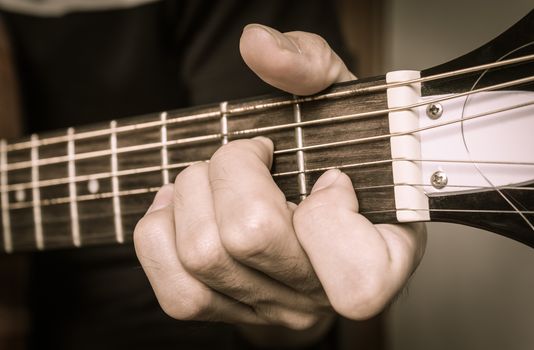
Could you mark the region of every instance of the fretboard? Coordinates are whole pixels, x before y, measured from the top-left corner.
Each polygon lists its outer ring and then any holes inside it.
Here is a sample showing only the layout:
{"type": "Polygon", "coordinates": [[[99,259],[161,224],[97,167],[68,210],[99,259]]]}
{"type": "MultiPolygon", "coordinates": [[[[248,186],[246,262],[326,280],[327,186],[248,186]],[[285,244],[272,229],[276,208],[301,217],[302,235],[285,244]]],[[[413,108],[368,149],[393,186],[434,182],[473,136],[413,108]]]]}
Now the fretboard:
{"type": "Polygon", "coordinates": [[[318,177],[327,169],[340,168],[351,177],[358,195],[361,212],[374,222],[395,222],[394,202],[386,95],[384,89],[372,89],[384,85],[384,78],[379,78],[338,85],[316,96],[302,98],[284,94],[243,101],[235,101],[201,107],[158,113],[95,125],[78,127],[7,142],[2,140],[0,152],[2,239],[0,243],[0,251],[10,252],[130,242],[135,225],[146,210],[156,192],[162,185],[173,181],[179,172],[194,162],[207,160],[221,145],[236,139],[263,135],[272,139],[275,145],[275,155],[272,170],[273,178],[290,201],[298,202],[307,195],[318,177]]]}

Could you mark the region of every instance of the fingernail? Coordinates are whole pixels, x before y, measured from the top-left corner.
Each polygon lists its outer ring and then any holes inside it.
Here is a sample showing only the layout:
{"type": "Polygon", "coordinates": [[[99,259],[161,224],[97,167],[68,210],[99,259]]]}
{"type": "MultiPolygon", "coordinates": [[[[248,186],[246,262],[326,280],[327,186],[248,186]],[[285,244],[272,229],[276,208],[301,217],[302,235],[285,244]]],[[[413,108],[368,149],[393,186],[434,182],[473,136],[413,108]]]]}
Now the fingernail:
{"type": "Polygon", "coordinates": [[[159,210],[168,206],[172,204],[174,192],[174,185],[170,184],[165,185],[157,192],[151,205],[147,211],[147,214],[159,210]]]}
{"type": "Polygon", "coordinates": [[[333,169],[327,171],[321,175],[314,185],[311,192],[315,192],[328,187],[334,184],[338,179],[342,173],[339,169],[333,169]]]}
{"type": "Polygon", "coordinates": [[[301,52],[299,48],[294,41],[286,36],[280,32],[270,27],[258,24],[248,24],[243,30],[260,30],[270,35],[281,49],[284,49],[292,52],[299,53],[301,52]]]}

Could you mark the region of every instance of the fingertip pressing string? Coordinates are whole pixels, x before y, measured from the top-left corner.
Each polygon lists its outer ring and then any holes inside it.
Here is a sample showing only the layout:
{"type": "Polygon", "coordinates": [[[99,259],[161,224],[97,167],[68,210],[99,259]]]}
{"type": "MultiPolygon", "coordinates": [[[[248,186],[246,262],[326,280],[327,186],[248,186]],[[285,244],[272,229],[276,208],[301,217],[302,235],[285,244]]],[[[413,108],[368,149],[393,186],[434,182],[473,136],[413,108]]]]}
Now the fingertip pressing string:
{"type": "Polygon", "coordinates": [[[331,186],[335,183],[336,183],[342,173],[339,169],[331,169],[322,174],[319,178],[315,183],[311,191],[311,193],[313,193],[321,190],[331,186]]]}

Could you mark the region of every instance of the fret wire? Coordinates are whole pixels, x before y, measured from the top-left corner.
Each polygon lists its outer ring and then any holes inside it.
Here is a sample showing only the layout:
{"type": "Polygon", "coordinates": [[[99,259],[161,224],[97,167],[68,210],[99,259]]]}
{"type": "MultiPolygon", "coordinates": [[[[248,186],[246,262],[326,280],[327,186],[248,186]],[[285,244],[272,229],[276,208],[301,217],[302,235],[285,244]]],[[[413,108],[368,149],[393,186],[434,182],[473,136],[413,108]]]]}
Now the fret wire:
{"type": "Polygon", "coordinates": [[[0,141],[0,185],[1,197],[3,236],[4,250],[8,253],[12,252],[12,234],[11,229],[9,209],[10,209],[9,202],[9,194],[7,188],[8,182],[7,159],[7,153],[6,142],[3,138],[0,141]]]}
{"type": "MultiPolygon", "coordinates": [[[[305,169],[304,152],[300,150],[296,152],[297,167],[298,171],[297,178],[299,192],[299,196],[301,201],[305,199],[307,195],[306,179],[305,174],[305,169]]],[[[303,132],[301,127],[296,127],[294,132],[295,134],[295,142],[297,148],[303,148],[303,132]]],[[[296,123],[301,123],[302,119],[300,105],[298,102],[293,105],[294,119],[296,123]]],[[[294,98],[297,99],[296,95],[294,98]]]]}
{"type": "MultiPolygon", "coordinates": [[[[299,103],[348,97],[367,93],[384,91],[390,88],[409,85],[447,78],[470,73],[534,60],[534,55],[527,55],[519,57],[466,68],[401,82],[390,83],[360,88],[347,88],[341,91],[334,92],[302,97],[287,100],[244,107],[236,107],[228,109],[228,115],[238,115],[259,110],[270,109],[299,103]]],[[[220,117],[220,111],[201,113],[173,118],[168,120],[166,124],[171,124],[184,122],[199,121],[215,117],[220,117]]],[[[152,127],[161,126],[161,120],[117,127],[117,133],[138,130],[152,127]]],[[[110,135],[110,129],[101,129],[92,131],[77,133],[74,140],[110,135]]],[[[68,141],[65,136],[58,136],[40,140],[40,146],[68,141]]],[[[24,141],[7,145],[7,151],[13,151],[31,147],[31,142],[24,141]]]]}
{"type": "MultiPolygon", "coordinates": [[[[275,154],[293,153],[302,150],[310,150],[322,148],[336,147],[364,142],[376,141],[388,138],[392,136],[400,136],[423,131],[451,124],[481,117],[501,112],[533,105],[534,101],[529,102],[481,113],[470,117],[464,117],[445,123],[436,124],[426,127],[400,133],[393,133],[380,135],[364,138],[341,141],[308,146],[300,148],[293,148],[281,150],[276,150],[275,154]]],[[[396,107],[391,109],[359,113],[298,123],[292,123],[276,126],[236,131],[229,133],[229,135],[239,135],[248,131],[256,133],[278,129],[315,125],[321,122],[326,124],[336,121],[365,117],[372,113],[383,113],[402,110],[406,107],[396,107]]],[[[414,108],[455,98],[465,96],[479,92],[488,91],[495,88],[509,87],[509,84],[519,81],[534,81],[534,76],[527,78],[519,79],[509,83],[494,85],[483,88],[424,102],[413,104],[405,108],[414,108]]],[[[168,141],[166,146],[183,145],[192,144],[204,141],[211,141],[221,139],[221,134],[206,135],[168,141]]],[[[117,153],[125,153],[162,147],[161,141],[154,143],[117,148],[117,153]]],[[[109,155],[109,150],[96,151],[77,154],[76,159],[86,159],[109,155]]],[[[39,161],[39,165],[44,165],[65,162],[67,157],[60,156],[43,159],[39,161]]],[[[25,168],[31,163],[23,161],[10,164],[8,164],[8,171],[25,168]]]]}
{"type": "Polygon", "coordinates": [[[116,127],[116,121],[111,121],[110,125],[111,133],[110,137],[111,157],[111,169],[112,191],[112,195],[114,218],[114,224],[117,243],[124,243],[124,237],[122,223],[121,208],[119,195],[119,186],[117,174],[118,169],[117,148],[117,135],[115,131],[116,127]]]}
{"type": "Polygon", "coordinates": [[[67,146],[67,151],[69,160],[68,165],[69,191],[70,205],[71,227],[72,241],[75,247],[81,247],[81,242],[80,231],[77,200],[77,192],[75,179],[76,175],[75,164],[75,152],[74,129],[70,127],[67,132],[68,139],[67,146]]]}
{"type": "Polygon", "coordinates": [[[42,223],[41,203],[40,196],[40,189],[37,185],[39,178],[39,164],[38,135],[32,133],[31,138],[32,143],[31,150],[31,161],[32,165],[31,170],[32,194],[32,201],[34,222],[35,232],[35,240],[36,246],[38,250],[44,250],[44,241],[42,223]]]}
{"type": "Polygon", "coordinates": [[[221,141],[222,145],[227,144],[228,142],[228,123],[227,119],[228,113],[228,102],[223,102],[220,104],[220,108],[221,118],[220,116],[221,141]]]}
{"type": "Polygon", "coordinates": [[[161,129],[161,158],[162,178],[163,184],[169,184],[169,172],[167,167],[168,165],[167,138],[167,123],[166,125],[167,117],[167,112],[162,112],[160,116],[162,124],[161,129]]]}

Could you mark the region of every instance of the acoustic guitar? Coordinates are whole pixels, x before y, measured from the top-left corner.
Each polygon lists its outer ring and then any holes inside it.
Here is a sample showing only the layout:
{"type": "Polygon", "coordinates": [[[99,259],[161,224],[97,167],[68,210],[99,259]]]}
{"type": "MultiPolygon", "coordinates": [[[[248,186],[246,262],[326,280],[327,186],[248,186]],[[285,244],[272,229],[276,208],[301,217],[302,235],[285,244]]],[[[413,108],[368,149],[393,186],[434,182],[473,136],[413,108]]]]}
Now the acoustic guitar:
{"type": "Polygon", "coordinates": [[[394,71],[385,75],[336,85],[316,95],[304,97],[280,94],[154,114],[29,136],[21,139],[0,141],[0,251],[6,253],[131,242],[135,224],[144,213],[156,191],[192,163],[207,160],[222,145],[236,139],[265,135],[273,140],[276,150],[271,174],[290,202],[303,200],[320,174],[329,169],[338,168],[350,175],[357,194],[361,213],[374,223],[394,223],[428,221],[453,222],[485,229],[534,247],[534,59],[534,10],[491,42],[453,61],[422,71],[394,71]]]}

